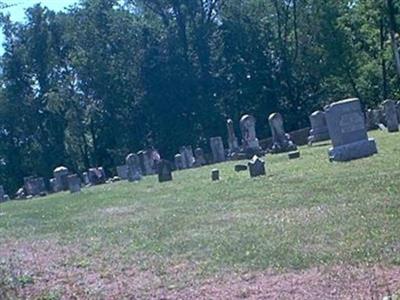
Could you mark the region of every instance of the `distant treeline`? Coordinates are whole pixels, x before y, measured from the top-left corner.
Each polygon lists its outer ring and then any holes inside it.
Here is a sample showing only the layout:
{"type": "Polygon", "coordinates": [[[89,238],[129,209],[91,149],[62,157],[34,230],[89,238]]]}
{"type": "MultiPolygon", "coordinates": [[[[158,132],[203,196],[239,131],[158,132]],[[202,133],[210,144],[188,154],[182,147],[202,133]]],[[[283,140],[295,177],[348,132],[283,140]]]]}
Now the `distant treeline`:
{"type": "Polygon", "coordinates": [[[365,106],[372,107],[386,98],[400,98],[400,56],[399,52],[400,2],[392,0],[365,0],[359,1],[313,0],[85,0],[66,12],[56,13],[38,5],[26,10],[26,23],[14,23],[5,15],[1,20],[6,39],[1,63],[0,118],[0,182],[11,193],[21,186],[23,177],[30,175],[50,176],[56,166],[65,165],[78,173],[92,166],[104,166],[110,173],[114,166],[122,163],[127,153],[153,145],[166,158],[171,158],[181,145],[201,146],[209,152],[208,137],[226,135],[226,118],[233,118],[239,136],[238,122],[241,115],[248,112],[257,118],[257,131],[260,138],[270,136],[266,116],[278,110],[284,117],[287,132],[308,125],[308,114],[332,101],[348,97],[359,97],[365,106]]]}

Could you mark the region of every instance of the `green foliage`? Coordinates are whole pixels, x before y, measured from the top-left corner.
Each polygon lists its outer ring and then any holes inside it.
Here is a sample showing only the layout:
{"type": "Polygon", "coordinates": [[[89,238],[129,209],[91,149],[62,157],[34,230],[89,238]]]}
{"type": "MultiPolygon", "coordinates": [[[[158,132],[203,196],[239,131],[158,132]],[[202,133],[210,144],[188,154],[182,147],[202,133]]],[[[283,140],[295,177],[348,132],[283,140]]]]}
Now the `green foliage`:
{"type": "Polygon", "coordinates": [[[308,126],[308,114],[332,101],[351,96],[359,97],[365,106],[373,107],[386,98],[400,97],[400,74],[396,73],[391,36],[398,38],[392,31],[399,28],[399,5],[394,1],[372,0],[347,2],[311,0],[266,0],[227,1],[217,0],[195,1],[157,0],[83,0],[68,12],[55,13],[39,5],[28,9],[26,23],[12,23],[6,15],[1,18],[6,40],[1,64],[2,70],[0,98],[0,132],[1,182],[11,191],[17,190],[26,175],[50,176],[53,168],[62,164],[79,173],[91,166],[102,165],[111,173],[114,166],[121,163],[128,152],[151,146],[157,147],[165,158],[172,158],[180,145],[187,144],[208,148],[208,138],[217,135],[226,136],[225,118],[239,119],[243,113],[256,115],[259,136],[263,138],[269,134],[266,119],[269,113],[279,111],[284,115],[286,128],[290,130],[308,126]]]}

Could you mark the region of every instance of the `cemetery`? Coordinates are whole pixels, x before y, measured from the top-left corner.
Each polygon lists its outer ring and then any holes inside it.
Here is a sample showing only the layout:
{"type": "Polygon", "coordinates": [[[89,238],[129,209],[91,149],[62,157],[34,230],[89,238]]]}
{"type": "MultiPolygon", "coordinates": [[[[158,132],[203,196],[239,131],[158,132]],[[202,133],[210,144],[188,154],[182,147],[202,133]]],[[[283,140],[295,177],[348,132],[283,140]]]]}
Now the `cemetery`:
{"type": "MultiPolygon", "coordinates": [[[[346,297],[355,292],[366,297],[371,294],[366,289],[374,279],[377,293],[395,292],[400,288],[398,238],[400,219],[398,207],[400,164],[398,157],[400,139],[396,109],[392,102],[382,104],[382,118],[375,122],[377,127],[369,126],[368,111],[363,113],[358,98],[335,102],[310,116],[311,127],[308,138],[296,145],[284,130],[282,115],[273,113],[268,119],[272,134],[271,142],[259,142],[254,128],[255,118],[245,114],[240,121],[241,144],[236,136],[233,119],[227,120],[227,142],[220,137],[211,137],[208,159],[205,150],[187,145],[180,148],[172,164],[153,148],[126,155],[126,165],[116,166],[116,176],[109,180],[102,167],[90,168],[86,174],[74,174],[64,166],[57,167],[50,182],[51,190],[47,190],[44,178],[27,177],[22,191],[15,197],[20,201],[7,201],[0,206],[1,272],[12,270],[8,283],[1,283],[17,294],[26,293],[39,297],[46,294],[87,295],[91,298],[136,295],[146,298],[205,297],[239,297],[244,289],[251,298],[260,296],[256,286],[276,297],[289,297],[284,288],[276,290],[270,286],[272,277],[286,276],[290,278],[316,276],[320,281],[314,288],[307,282],[295,284],[290,296],[303,297],[302,292],[307,291],[311,297],[333,292],[346,297]],[[78,280],[82,284],[68,287],[56,278],[67,272],[73,281],[78,280]],[[354,277],[354,282],[343,283],[341,275],[354,277]],[[338,273],[337,283],[323,276],[338,273]],[[122,288],[112,285],[110,278],[116,277],[122,288]],[[21,284],[21,278],[29,278],[28,283],[21,284]],[[270,277],[260,277],[266,269],[270,277]],[[269,144],[271,148],[261,148],[261,144],[269,144]],[[249,282],[240,276],[252,276],[249,282]],[[219,279],[207,284],[210,277],[219,279]],[[234,284],[231,290],[226,284],[234,284]],[[94,287],[101,282],[101,288],[94,287]]],[[[2,201],[9,198],[2,189],[2,201]]]]}

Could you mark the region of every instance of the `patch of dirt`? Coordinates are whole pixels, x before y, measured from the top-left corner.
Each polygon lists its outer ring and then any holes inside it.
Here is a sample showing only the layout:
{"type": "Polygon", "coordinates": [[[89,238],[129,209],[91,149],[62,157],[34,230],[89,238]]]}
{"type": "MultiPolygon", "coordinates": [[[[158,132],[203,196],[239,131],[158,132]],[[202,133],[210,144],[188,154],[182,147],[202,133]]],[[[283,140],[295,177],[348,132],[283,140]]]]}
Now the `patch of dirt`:
{"type": "Polygon", "coordinates": [[[284,270],[279,272],[274,270],[241,274],[225,272],[221,275],[205,280],[199,279],[200,267],[194,263],[184,262],[174,264],[166,262],[164,270],[142,269],[132,260],[121,257],[119,249],[109,249],[95,256],[85,255],[84,245],[72,245],[62,246],[55,240],[31,242],[5,242],[0,249],[0,261],[2,268],[8,268],[9,274],[17,282],[20,277],[33,279],[15,286],[18,298],[33,299],[53,293],[64,299],[381,299],[386,295],[400,290],[400,267],[366,266],[353,266],[343,265],[311,268],[303,271],[284,270]]]}

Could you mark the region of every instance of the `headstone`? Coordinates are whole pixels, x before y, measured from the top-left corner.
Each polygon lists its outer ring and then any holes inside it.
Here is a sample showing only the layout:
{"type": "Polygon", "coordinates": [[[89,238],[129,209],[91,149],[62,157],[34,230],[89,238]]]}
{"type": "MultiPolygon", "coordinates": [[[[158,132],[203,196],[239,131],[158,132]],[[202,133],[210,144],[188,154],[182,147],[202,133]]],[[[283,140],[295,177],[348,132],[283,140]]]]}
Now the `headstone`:
{"type": "Polygon", "coordinates": [[[379,127],[379,123],[380,124],[386,125],[386,121],[385,119],[383,110],[379,108],[377,108],[372,110],[373,114],[372,113],[373,119],[375,124],[379,127]]]}
{"type": "Polygon", "coordinates": [[[83,177],[83,181],[84,185],[88,185],[90,184],[89,175],[88,177],[88,172],[83,172],[82,177],[83,177]]]}
{"type": "Polygon", "coordinates": [[[210,146],[212,151],[213,157],[213,162],[216,163],[222,162],[225,161],[225,152],[223,142],[221,137],[214,137],[210,138],[210,146]]]}
{"type": "Polygon", "coordinates": [[[230,156],[235,154],[236,153],[240,152],[240,150],[238,140],[235,134],[234,125],[232,119],[228,119],[227,122],[228,141],[229,153],[230,156]]]}
{"type": "Polygon", "coordinates": [[[329,140],[329,133],[328,128],[326,122],[325,113],[321,111],[315,111],[309,117],[312,129],[310,131],[308,139],[309,144],[322,141],[329,140]]]}
{"type": "Polygon", "coordinates": [[[145,172],[146,175],[153,175],[156,173],[155,166],[155,161],[153,155],[153,149],[146,149],[148,150],[144,151],[144,157],[143,155],[144,160],[143,160],[145,172]]]}
{"type": "Polygon", "coordinates": [[[137,154],[139,158],[140,167],[143,175],[147,175],[146,172],[145,164],[145,160],[144,155],[145,157],[145,153],[142,149],[141,151],[138,151],[137,154]]]}
{"type": "Polygon", "coordinates": [[[397,101],[396,103],[397,117],[400,123],[400,101],[397,101]]]}
{"type": "Polygon", "coordinates": [[[280,113],[274,113],[269,116],[268,120],[272,135],[273,143],[271,150],[272,153],[280,153],[284,152],[293,151],[297,149],[297,147],[290,139],[289,135],[285,133],[283,123],[283,119],[280,113]]]}
{"type": "Polygon", "coordinates": [[[49,181],[50,192],[51,192],[55,193],[59,191],[56,183],[56,179],[55,178],[51,178],[49,181]]]}
{"type": "Polygon", "coordinates": [[[60,167],[55,168],[53,172],[53,175],[55,179],[55,187],[54,192],[65,191],[69,190],[68,189],[68,183],[67,178],[69,174],[69,169],[63,166],[58,166],[60,167]]]}
{"type": "Polygon", "coordinates": [[[293,151],[288,153],[288,157],[290,160],[300,158],[300,152],[298,151],[293,151]]]}
{"type": "Polygon", "coordinates": [[[237,164],[239,165],[235,165],[234,168],[234,170],[237,172],[245,171],[249,168],[245,165],[237,164]]]}
{"type": "Polygon", "coordinates": [[[0,185],[0,203],[3,202],[7,201],[6,200],[5,197],[5,193],[3,185],[0,185]]]}
{"type": "Polygon", "coordinates": [[[24,179],[24,185],[25,195],[28,196],[28,195],[35,196],[44,195],[46,192],[45,180],[41,177],[35,178],[37,177],[27,177],[25,178],[24,179]]]}
{"type": "Polygon", "coordinates": [[[331,161],[348,161],[354,159],[370,156],[377,153],[377,147],[374,139],[368,139],[367,130],[366,130],[364,117],[359,99],[354,98],[333,103],[326,107],[325,111],[327,123],[333,147],[329,151],[329,156],[331,161]]]}
{"type": "Polygon", "coordinates": [[[185,169],[183,158],[181,154],[176,154],[174,157],[174,161],[176,170],[180,170],[185,169]]]}
{"type": "Polygon", "coordinates": [[[256,132],[255,128],[256,124],[256,121],[254,117],[250,115],[243,115],[240,121],[240,128],[242,136],[242,145],[244,150],[247,151],[259,151],[260,147],[259,142],[256,136],[256,132]]]}
{"type": "Polygon", "coordinates": [[[10,198],[8,194],[5,194],[3,198],[4,200],[4,202],[10,201],[10,198]]]}
{"type": "Polygon", "coordinates": [[[212,169],[211,173],[211,177],[212,181],[219,181],[220,179],[220,173],[218,169],[212,169]]]}
{"type": "Polygon", "coordinates": [[[195,158],[195,165],[196,167],[200,167],[206,165],[206,161],[204,156],[204,152],[202,148],[199,147],[195,149],[195,154],[194,152],[195,158]]]}
{"type": "Polygon", "coordinates": [[[365,120],[366,128],[369,132],[369,130],[373,130],[378,129],[378,125],[379,123],[376,118],[375,115],[374,111],[372,109],[368,109],[365,114],[365,120]]]}
{"type": "Polygon", "coordinates": [[[81,181],[80,177],[76,174],[72,174],[74,175],[69,175],[67,178],[69,190],[72,193],[77,193],[81,191],[81,181]]]}
{"type": "Polygon", "coordinates": [[[249,171],[250,175],[250,177],[255,177],[262,176],[266,175],[265,166],[265,162],[257,156],[254,156],[250,162],[248,164],[249,171]]]}
{"type": "Polygon", "coordinates": [[[127,155],[126,160],[126,164],[128,168],[128,179],[130,182],[139,181],[141,180],[142,176],[140,165],[140,163],[138,155],[133,153],[131,153],[127,155]]]}
{"type": "Polygon", "coordinates": [[[125,165],[121,165],[116,167],[117,172],[117,176],[122,180],[128,180],[128,167],[125,163],[125,165]]]}
{"type": "Polygon", "coordinates": [[[195,160],[192,148],[191,146],[182,146],[180,149],[180,154],[182,155],[183,165],[185,169],[187,168],[191,168],[194,166],[195,160]]]}
{"type": "Polygon", "coordinates": [[[98,167],[100,168],[91,168],[88,170],[88,174],[89,184],[94,185],[105,184],[107,180],[104,170],[102,167],[98,167]]]}
{"type": "Polygon", "coordinates": [[[163,182],[172,181],[173,180],[172,175],[172,163],[166,160],[160,160],[157,165],[158,171],[158,180],[161,184],[163,182]]]}
{"type": "Polygon", "coordinates": [[[399,121],[397,117],[397,109],[395,101],[391,100],[385,100],[382,104],[384,111],[386,123],[387,128],[389,132],[398,132],[399,130],[399,121]]]}

